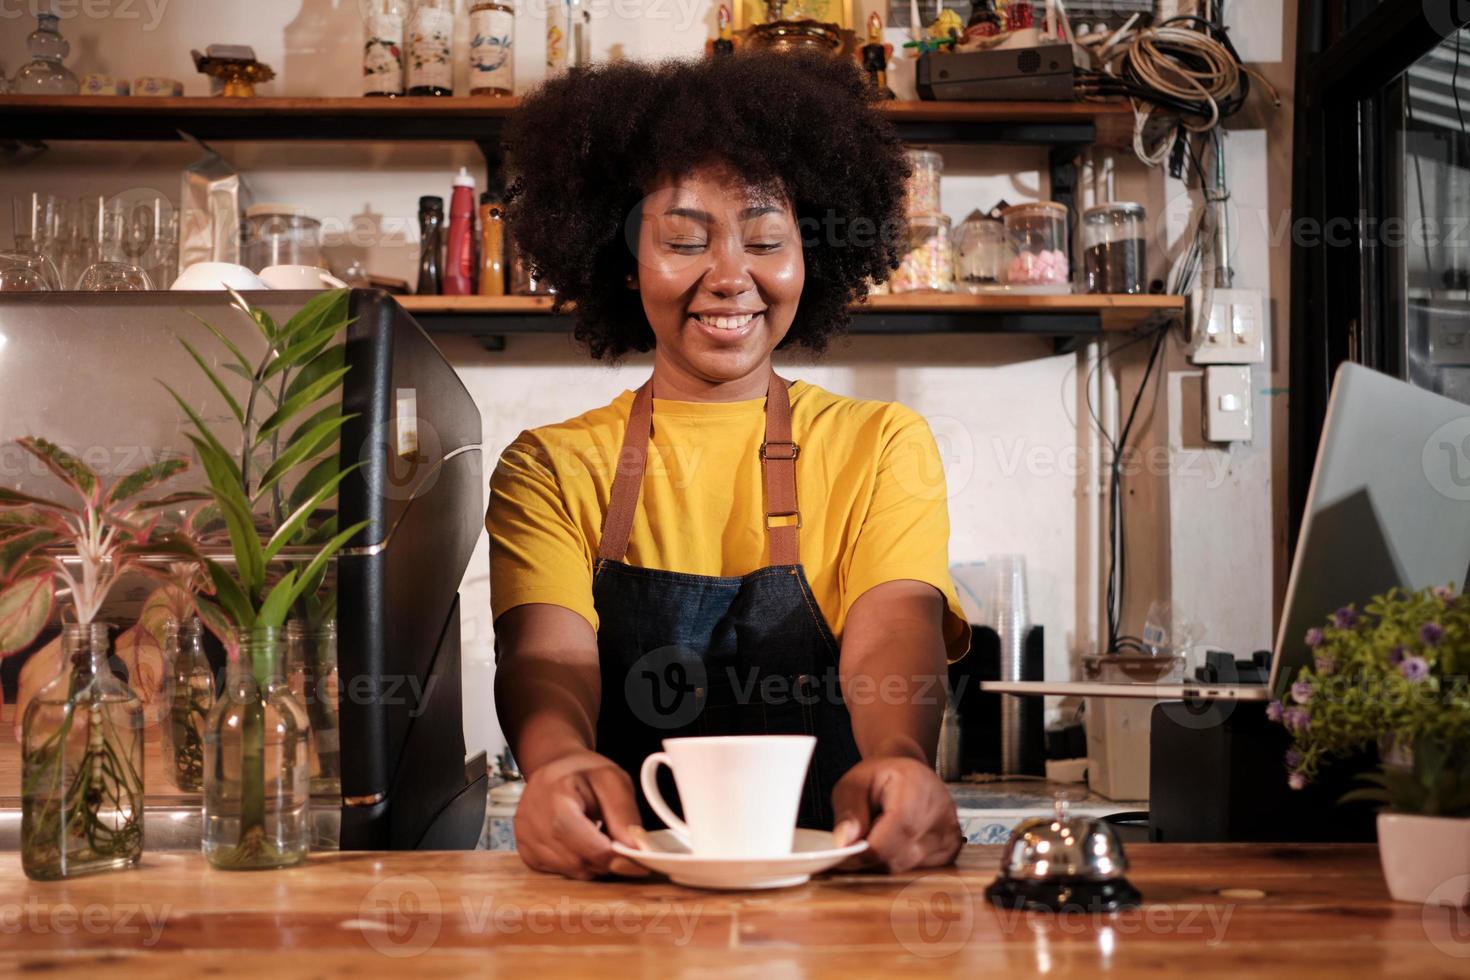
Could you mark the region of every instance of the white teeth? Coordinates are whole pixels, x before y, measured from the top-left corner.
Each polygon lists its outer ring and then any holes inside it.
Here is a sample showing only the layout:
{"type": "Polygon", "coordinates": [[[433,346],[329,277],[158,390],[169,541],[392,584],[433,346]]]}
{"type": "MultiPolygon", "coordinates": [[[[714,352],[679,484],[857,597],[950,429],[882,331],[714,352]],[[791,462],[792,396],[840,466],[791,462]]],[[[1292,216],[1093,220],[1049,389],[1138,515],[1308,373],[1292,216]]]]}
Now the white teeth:
{"type": "Polygon", "coordinates": [[[747,326],[757,314],[752,313],[738,316],[712,316],[696,314],[696,318],[705,325],[722,330],[735,330],[747,326]]]}

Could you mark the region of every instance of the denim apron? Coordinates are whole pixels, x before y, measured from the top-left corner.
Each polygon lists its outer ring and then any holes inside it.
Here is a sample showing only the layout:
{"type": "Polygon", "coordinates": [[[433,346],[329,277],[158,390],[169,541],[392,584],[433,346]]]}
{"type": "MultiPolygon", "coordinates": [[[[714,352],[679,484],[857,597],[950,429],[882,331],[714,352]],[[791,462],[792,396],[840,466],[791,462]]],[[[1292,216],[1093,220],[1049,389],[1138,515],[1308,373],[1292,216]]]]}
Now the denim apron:
{"type": "MultiPolygon", "coordinates": [[[[818,739],[801,800],[798,822],[801,827],[832,828],[831,794],[838,779],[860,759],[838,680],[838,646],[811,592],[799,558],[795,466],[801,448],[792,441],[788,384],[773,374],[768,391],[762,461],[768,558],[764,567],[740,577],[707,576],[636,567],[623,562],[641,489],[652,426],[652,380],[637,390],[625,435],[594,569],[594,603],[599,619],[598,639],[602,687],[596,750],[617,762],[633,779],[645,826],[660,827],[639,785],[639,766],[666,738],[721,735],[808,734],[818,739]]],[[[659,775],[664,798],[678,811],[677,792],[666,768],[659,775]]],[[[675,527],[659,531],[677,535],[675,527]]]]}

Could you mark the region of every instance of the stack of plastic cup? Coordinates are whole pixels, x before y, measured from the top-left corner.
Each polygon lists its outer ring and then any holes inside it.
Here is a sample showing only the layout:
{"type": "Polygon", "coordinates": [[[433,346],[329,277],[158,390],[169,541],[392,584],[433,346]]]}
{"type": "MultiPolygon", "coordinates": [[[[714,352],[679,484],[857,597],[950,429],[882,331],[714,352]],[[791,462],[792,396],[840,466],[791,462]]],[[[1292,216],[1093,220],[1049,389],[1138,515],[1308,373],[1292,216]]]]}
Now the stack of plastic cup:
{"type": "MultiPolygon", "coordinates": [[[[984,603],[986,623],[999,635],[1001,658],[1000,671],[1002,681],[1022,681],[1023,659],[1026,637],[1030,627],[1024,555],[1000,555],[988,560],[988,601],[984,603]]],[[[1021,697],[1016,695],[1001,695],[1001,747],[1002,773],[1008,776],[1022,772],[1022,734],[1021,697]]]]}

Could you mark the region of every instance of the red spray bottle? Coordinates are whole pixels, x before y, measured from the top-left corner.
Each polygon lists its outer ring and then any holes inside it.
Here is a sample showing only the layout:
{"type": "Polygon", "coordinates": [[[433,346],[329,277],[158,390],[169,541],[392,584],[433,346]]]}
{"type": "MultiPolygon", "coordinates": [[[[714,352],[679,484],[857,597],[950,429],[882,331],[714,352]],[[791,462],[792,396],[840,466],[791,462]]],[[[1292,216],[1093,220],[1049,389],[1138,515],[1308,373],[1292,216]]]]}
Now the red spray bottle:
{"type": "Polygon", "coordinates": [[[474,248],[475,180],[463,166],[453,181],[453,194],[451,202],[447,246],[446,267],[444,271],[442,290],[443,295],[470,295],[474,294],[475,259],[474,248]]]}

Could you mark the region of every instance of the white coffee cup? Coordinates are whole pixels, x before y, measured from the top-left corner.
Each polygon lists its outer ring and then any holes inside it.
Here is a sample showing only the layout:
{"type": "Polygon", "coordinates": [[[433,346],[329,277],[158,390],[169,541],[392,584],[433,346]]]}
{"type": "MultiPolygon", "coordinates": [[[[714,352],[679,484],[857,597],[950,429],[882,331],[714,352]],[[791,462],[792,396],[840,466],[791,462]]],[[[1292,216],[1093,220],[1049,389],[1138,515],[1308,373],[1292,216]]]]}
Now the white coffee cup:
{"type": "Polygon", "coordinates": [[[269,289],[264,281],[245,266],[232,263],[218,262],[201,262],[188,266],[169,288],[176,291],[222,290],[228,288],[240,291],[269,289]]]}
{"type": "Polygon", "coordinates": [[[263,269],[259,275],[269,288],[279,290],[322,290],[330,288],[345,288],[347,284],[320,267],[308,265],[275,265],[263,269]]]}
{"type": "Polygon", "coordinates": [[[806,775],[817,740],[807,735],[772,735],[674,738],[663,740],[664,751],[650,754],[641,765],[640,782],[652,809],[694,854],[715,857],[766,858],[790,855],[806,775]],[[673,772],[686,820],[680,820],[660,795],[656,777],[659,764],[668,765],[673,772]]]}

